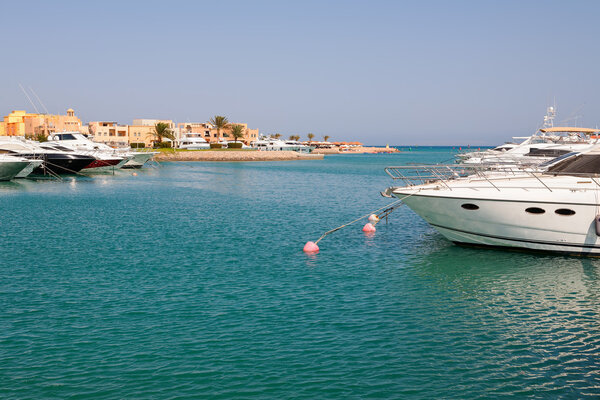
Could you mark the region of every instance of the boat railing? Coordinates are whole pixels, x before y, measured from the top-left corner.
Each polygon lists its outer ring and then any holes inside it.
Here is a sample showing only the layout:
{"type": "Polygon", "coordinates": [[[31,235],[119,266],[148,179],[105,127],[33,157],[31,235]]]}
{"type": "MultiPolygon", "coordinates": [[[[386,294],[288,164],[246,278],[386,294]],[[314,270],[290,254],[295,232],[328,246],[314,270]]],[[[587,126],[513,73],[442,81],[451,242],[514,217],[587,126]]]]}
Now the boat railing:
{"type": "Polygon", "coordinates": [[[582,178],[590,179],[590,183],[594,183],[600,189],[600,174],[590,173],[548,172],[542,169],[538,168],[510,166],[504,165],[477,165],[453,164],[435,164],[433,165],[410,165],[386,167],[385,171],[392,179],[403,182],[405,186],[413,186],[432,183],[437,183],[446,187],[447,189],[452,190],[452,187],[448,183],[454,180],[468,177],[473,178],[480,178],[496,189],[500,190],[497,180],[509,177],[532,177],[539,181],[543,188],[552,191],[551,185],[545,182],[545,178],[552,176],[574,176],[582,178]]]}

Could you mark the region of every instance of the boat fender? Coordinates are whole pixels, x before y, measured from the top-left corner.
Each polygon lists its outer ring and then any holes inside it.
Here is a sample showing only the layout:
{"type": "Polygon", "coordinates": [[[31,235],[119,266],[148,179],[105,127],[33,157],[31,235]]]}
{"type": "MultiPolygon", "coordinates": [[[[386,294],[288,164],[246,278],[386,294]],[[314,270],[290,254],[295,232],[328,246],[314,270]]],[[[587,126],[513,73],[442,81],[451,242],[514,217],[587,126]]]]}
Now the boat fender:
{"type": "Polygon", "coordinates": [[[600,236],[600,214],[596,216],[595,221],[595,227],[596,235],[599,236],[600,236]]]}
{"type": "Polygon", "coordinates": [[[379,222],[379,218],[375,214],[371,214],[368,219],[369,221],[369,222],[377,224],[375,223],[379,222]]]}

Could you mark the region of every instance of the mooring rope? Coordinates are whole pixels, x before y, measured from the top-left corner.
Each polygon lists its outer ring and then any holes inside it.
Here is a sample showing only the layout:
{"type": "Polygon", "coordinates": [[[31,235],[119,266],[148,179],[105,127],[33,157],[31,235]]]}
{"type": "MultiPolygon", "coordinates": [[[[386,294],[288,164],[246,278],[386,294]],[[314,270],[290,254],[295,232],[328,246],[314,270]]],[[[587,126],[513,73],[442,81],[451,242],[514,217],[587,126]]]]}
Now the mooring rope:
{"type": "Polygon", "coordinates": [[[416,192],[411,194],[397,200],[389,204],[378,209],[368,213],[350,222],[328,231],[323,234],[314,244],[316,245],[321,240],[328,235],[345,227],[353,224],[360,220],[368,217],[372,214],[374,214],[380,211],[385,209],[389,210],[388,214],[394,209],[399,206],[402,205],[402,201],[407,198],[415,194],[416,192]]]}

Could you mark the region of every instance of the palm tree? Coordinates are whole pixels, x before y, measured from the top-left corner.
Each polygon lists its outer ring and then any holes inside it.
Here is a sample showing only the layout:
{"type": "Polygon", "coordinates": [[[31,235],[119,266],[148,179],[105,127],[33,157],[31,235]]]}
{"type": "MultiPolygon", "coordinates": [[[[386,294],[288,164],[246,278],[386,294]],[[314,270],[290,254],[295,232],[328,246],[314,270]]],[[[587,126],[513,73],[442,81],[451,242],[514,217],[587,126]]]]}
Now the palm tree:
{"type": "Polygon", "coordinates": [[[212,117],[209,122],[214,126],[217,128],[217,143],[220,138],[221,130],[226,128],[229,126],[229,122],[227,118],[228,117],[216,115],[218,116],[216,116],[212,117]]]}
{"type": "Polygon", "coordinates": [[[307,136],[309,140],[309,142],[312,142],[312,138],[313,139],[315,135],[312,133],[308,133],[307,136]]]}
{"type": "Polygon", "coordinates": [[[175,140],[175,136],[174,136],[172,131],[169,127],[169,124],[164,122],[158,122],[154,127],[153,131],[148,134],[156,138],[155,142],[162,143],[164,137],[173,141],[175,140]]]}
{"type": "Polygon", "coordinates": [[[296,136],[294,135],[290,135],[289,138],[290,141],[296,140],[295,139],[296,136]]]}
{"type": "Polygon", "coordinates": [[[323,137],[325,142],[327,142],[330,137],[331,136],[326,135],[323,137]]]}
{"type": "Polygon", "coordinates": [[[282,135],[278,133],[274,135],[275,140],[276,139],[279,139],[282,135]]]}
{"type": "Polygon", "coordinates": [[[299,141],[300,139],[300,135],[295,135],[294,138],[295,141],[299,141]]]}
{"type": "Polygon", "coordinates": [[[237,142],[237,140],[245,136],[244,127],[243,125],[235,124],[231,126],[231,133],[235,140],[233,141],[237,142]]]}

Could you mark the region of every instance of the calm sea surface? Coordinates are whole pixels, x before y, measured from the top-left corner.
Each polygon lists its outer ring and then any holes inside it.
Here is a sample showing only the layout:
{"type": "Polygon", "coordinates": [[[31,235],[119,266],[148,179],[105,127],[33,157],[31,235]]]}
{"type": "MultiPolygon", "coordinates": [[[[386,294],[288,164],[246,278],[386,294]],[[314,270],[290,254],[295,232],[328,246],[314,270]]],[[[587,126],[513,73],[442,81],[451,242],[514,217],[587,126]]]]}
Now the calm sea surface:
{"type": "Polygon", "coordinates": [[[304,242],[316,239],[325,231],[391,202],[378,193],[392,184],[382,167],[407,163],[444,161],[451,157],[451,149],[414,149],[398,155],[332,155],[321,161],[253,163],[165,163],[161,167],[89,178],[70,178],[64,181],[21,181],[0,184],[1,231],[0,276],[0,398],[309,398],[496,398],[503,397],[564,398],[599,397],[600,391],[600,261],[585,259],[461,248],[449,243],[407,208],[401,207],[370,238],[361,233],[362,221],[320,241],[321,253],[312,256],[302,253],[304,242]]]}

